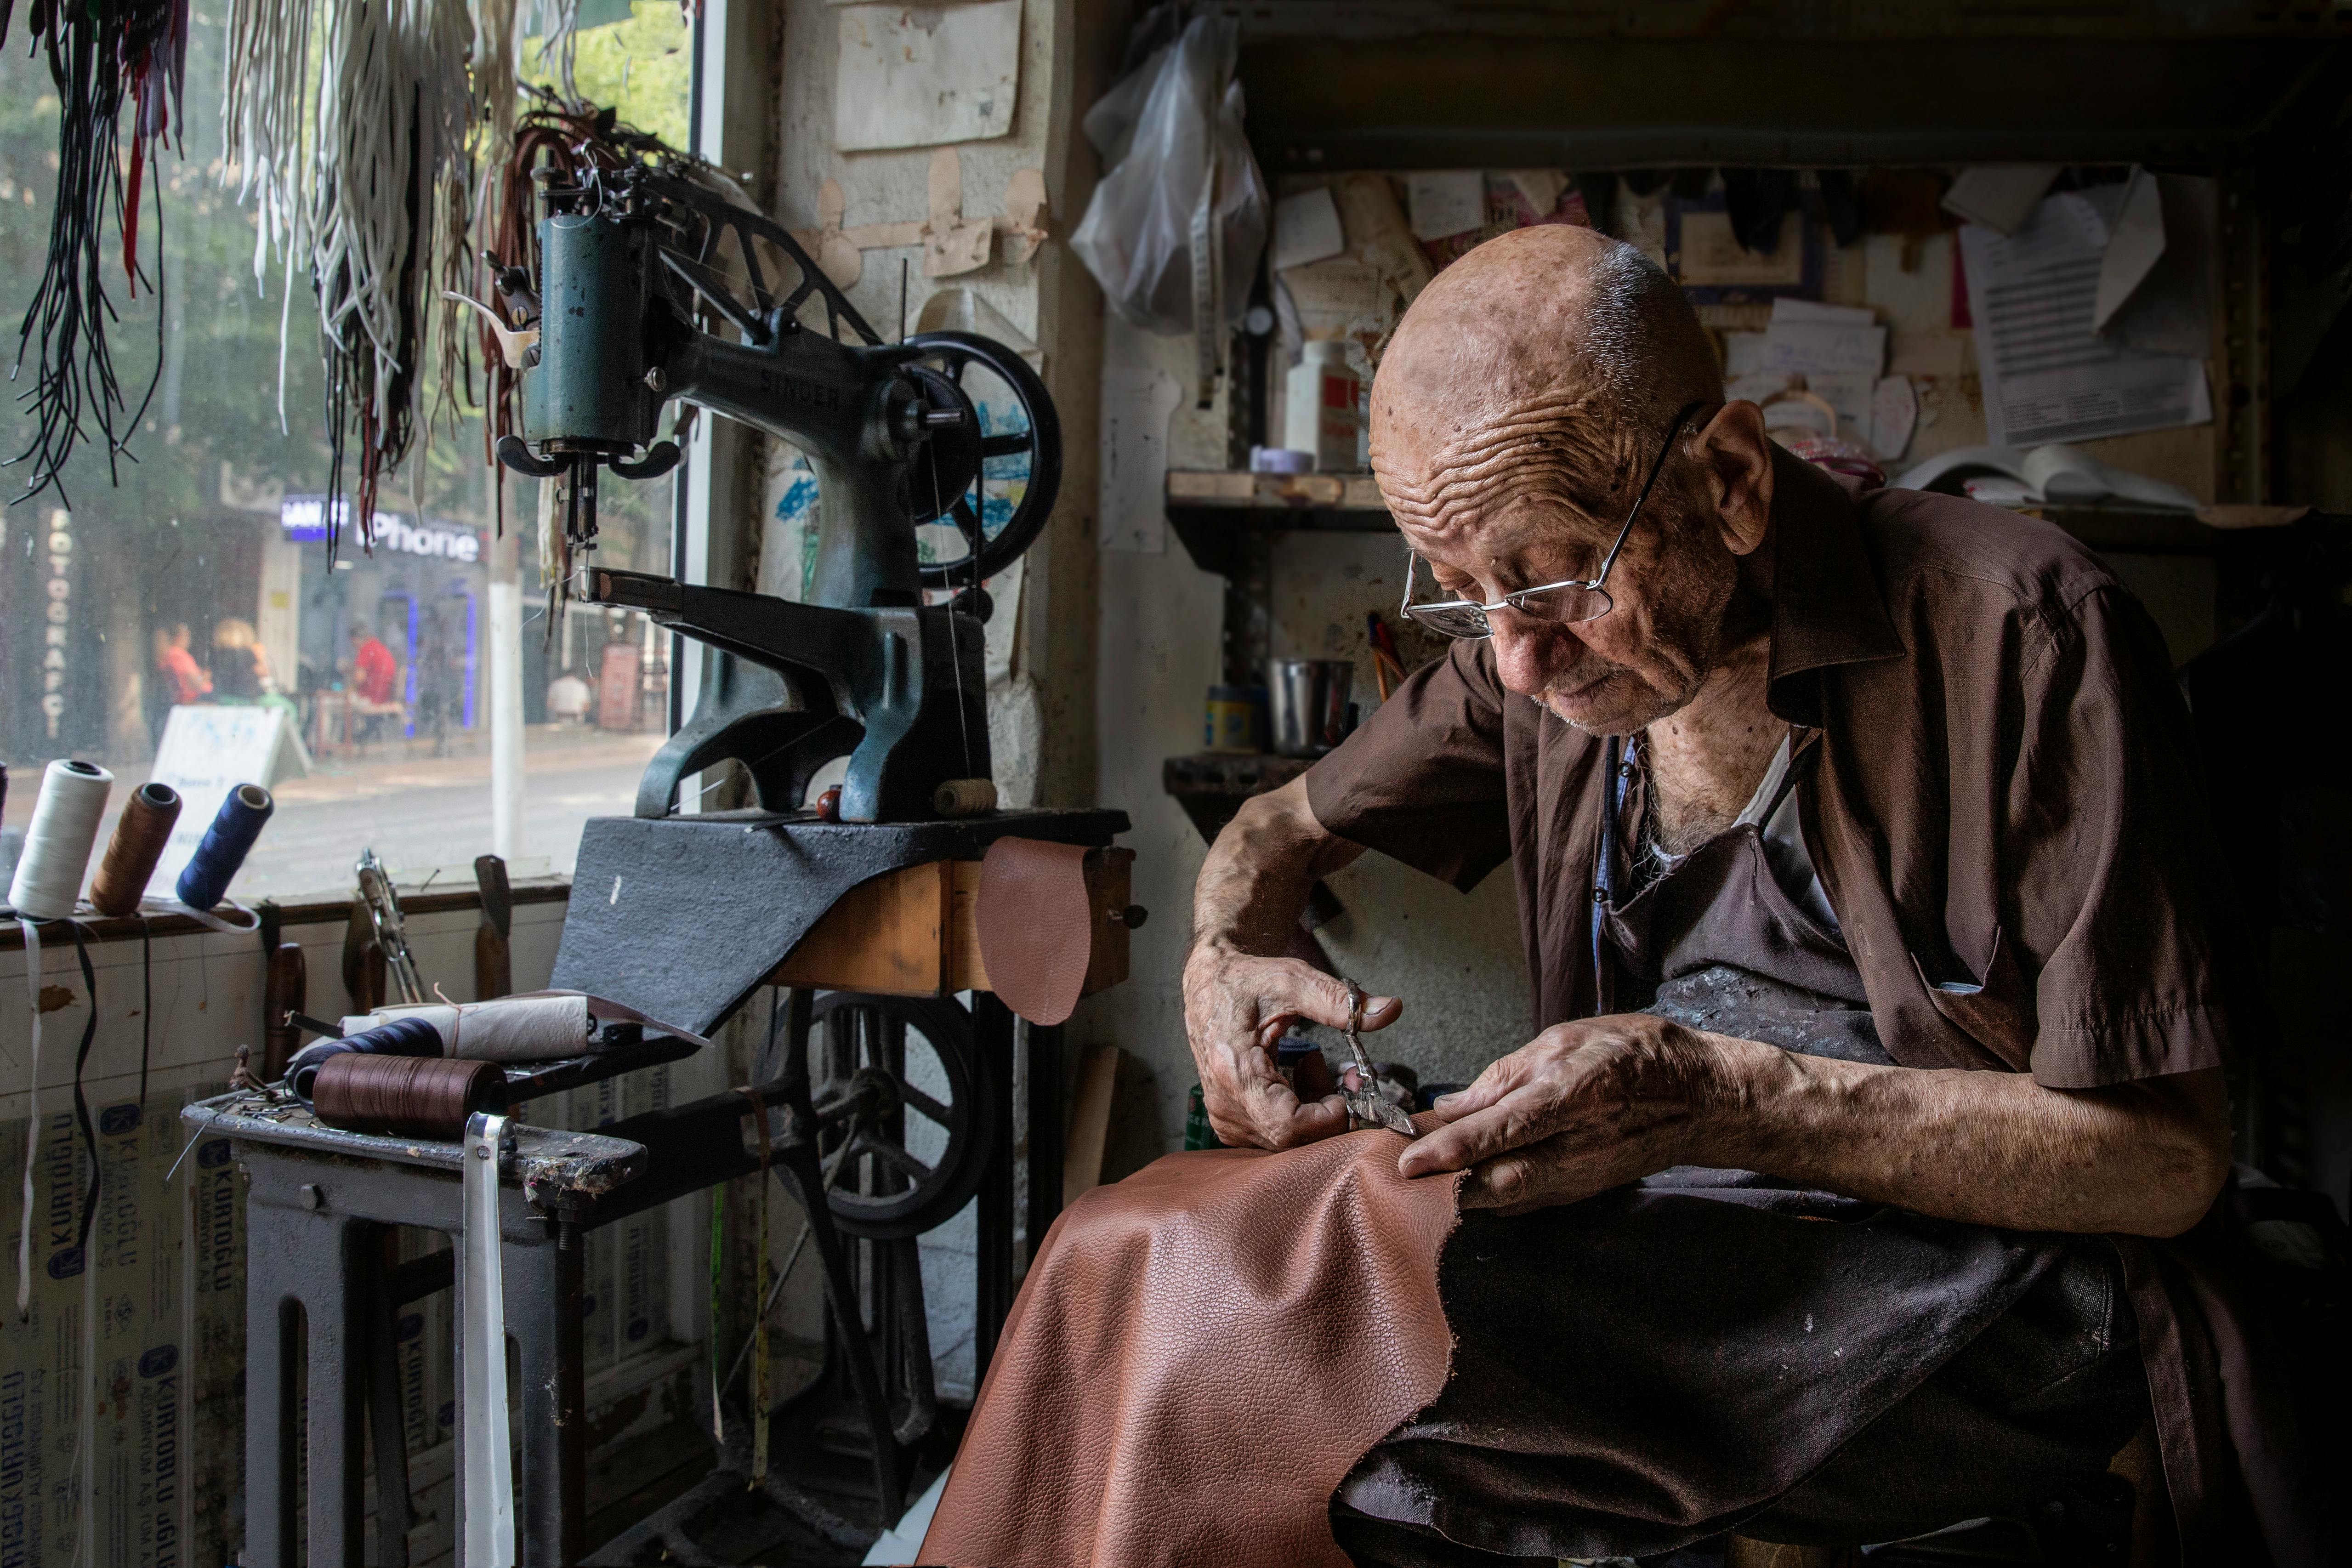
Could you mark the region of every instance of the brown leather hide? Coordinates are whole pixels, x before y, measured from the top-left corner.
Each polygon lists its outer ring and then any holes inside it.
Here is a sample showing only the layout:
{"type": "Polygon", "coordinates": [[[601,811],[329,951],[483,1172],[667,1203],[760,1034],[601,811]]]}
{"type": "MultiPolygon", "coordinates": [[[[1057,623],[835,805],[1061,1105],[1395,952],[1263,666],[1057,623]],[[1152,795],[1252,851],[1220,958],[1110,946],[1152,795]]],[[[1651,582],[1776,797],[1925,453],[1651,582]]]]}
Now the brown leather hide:
{"type": "Polygon", "coordinates": [[[1361,1131],[1280,1153],[1234,1150],[1171,1154],[1121,1183],[1087,1193],[1056,1222],[1017,1300],[919,1561],[978,1568],[1216,1564],[1220,1568],[1347,1568],[1328,1524],[1328,1500],[1346,1473],[1381,1437],[1437,1397],[1448,1373],[1452,1340],[1438,1296],[1438,1257],[1456,1221],[1457,1174],[1407,1182],[1395,1169],[1402,1141],[1389,1131],[1361,1131]]]}
{"type": "Polygon", "coordinates": [[[1107,915],[1093,906],[1085,878],[1086,846],[1006,837],[991,844],[984,858],[975,912],[978,940],[991,987],[1010,1009],[1034,1024],[1054,1026],[1067,1020],[1082,993],[1093,946],[1092,925],[1107,915]]]}

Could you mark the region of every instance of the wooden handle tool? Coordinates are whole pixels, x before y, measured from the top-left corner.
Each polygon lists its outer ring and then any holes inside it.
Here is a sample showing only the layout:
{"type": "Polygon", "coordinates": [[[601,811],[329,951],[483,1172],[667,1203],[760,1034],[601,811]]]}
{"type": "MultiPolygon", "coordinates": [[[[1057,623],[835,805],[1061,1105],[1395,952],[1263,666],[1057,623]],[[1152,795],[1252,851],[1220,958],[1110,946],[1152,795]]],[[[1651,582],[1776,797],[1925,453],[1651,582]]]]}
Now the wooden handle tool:
{"type": "Polygon", "coordinates": [[[496,855],[484,855],[474,861],[484,921],[478,929],[475,944],[476,999],[489,1000],[509,995],[513,990],[509,941],[511,926],[512,896],[505,861],[496,855]]]}

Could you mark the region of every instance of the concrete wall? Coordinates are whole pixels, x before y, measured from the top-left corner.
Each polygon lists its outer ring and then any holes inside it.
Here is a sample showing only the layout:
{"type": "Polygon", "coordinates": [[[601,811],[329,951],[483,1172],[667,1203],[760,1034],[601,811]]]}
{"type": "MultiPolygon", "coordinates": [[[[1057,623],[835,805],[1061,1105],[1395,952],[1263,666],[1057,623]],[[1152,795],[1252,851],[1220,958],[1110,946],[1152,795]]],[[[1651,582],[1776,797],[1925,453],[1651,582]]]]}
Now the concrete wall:
{"type": "MultiPolygon", "coordinates": [[[[902,312],[911,332],[934,291],[965,289],[1043,350],[1043,374],[1061,419],[1065,453],[1061,497],[1045,535],[1020,563],[1017,626],[991,625],[992,656],[1005,674],[990,693],[997,778],[1008,804],[1079,804],[1093,795],[1096,429],[1099,293],[1063,243],[1092,191],[1096,157],[1078,130],[1078,117],[1098,93],[1126,35],[1121,5],[1080,5],[1073,0],[1028,0],[1024,8],[1017,101],[1010,135],[958,145],[966,218],[1001,215],[1008,180],[1024,168],[1044,174],[1052,237],[1028,260],[1010,261],[1001,235],[991,264],[973,272],[928,279],[919,247],[868,249],[849,297],[886,340],[897,337],[902,312]]],[[[795,230],[818,227],[823,183],[837,181],[845,199],[845,227],[923,220],[929,213],[929,179],[936,147],[843,153],[834,148],[841,9],[824,0],[790,0],[782,9],[775,181],[769,209],[795,230]]],[[[784,494],[789,449],[771,443],[768,508],[772,519],[784,494]]],[[[1014,611],[1002,584],[992,584],[1002,618],[1014,611]]],[[[767,591],[785,591],[779,574],[761,574],[767,591]]]]}

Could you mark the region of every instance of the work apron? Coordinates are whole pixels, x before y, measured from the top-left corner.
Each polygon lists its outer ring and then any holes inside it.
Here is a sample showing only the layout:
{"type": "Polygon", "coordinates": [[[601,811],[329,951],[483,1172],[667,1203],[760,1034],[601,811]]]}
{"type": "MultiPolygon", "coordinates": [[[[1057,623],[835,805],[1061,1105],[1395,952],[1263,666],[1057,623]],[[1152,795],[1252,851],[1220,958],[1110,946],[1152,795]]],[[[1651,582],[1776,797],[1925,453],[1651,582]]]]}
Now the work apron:
{"type": "MultiPolygon", "coordinates": [[[[1731,1531],[1784,1542],[1867,1542],[1903,1538],[1989,1514],[2025,1515],[2097,1480],[2147,1409],[2135,1329],[2112,1247],[2097,1238],[1995,1231],[1784,1184],[1748,1172],[1679,1167],[1578,1204],[1509,1218],[1468,1213],[1441,1261],[1440,1292],[1457,1345],[1448,1383],[1436,1402],[1360,1461],[1333,1500],[1334,1532],[1357,1563],[1421,1567],[1663,1553],[1731,1531]]],[[[1605,811],[1595,952],[1605,1005],[1807,1054],[1888,1066],[1855,965],[1839,935],[1797,905],[1774,875],[1761,828],[1813,765],[1810,748],[1795,757],[1760,818],[1727,828],[1633,891],[1616,842],[1619,811],[1605,811]]],[[[1612,805],[1622,803],[1635,766],[1612,749],[1612,805]]]]}

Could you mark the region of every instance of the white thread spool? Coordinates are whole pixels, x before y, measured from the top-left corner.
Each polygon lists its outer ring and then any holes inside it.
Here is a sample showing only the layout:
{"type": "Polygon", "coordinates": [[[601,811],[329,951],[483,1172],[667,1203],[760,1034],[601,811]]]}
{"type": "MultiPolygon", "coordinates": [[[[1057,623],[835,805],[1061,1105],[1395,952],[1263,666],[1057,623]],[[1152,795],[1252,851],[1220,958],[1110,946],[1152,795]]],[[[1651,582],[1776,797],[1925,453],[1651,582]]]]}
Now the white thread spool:
{"type": "Polygon", "coordinates": [[[73,914],[113,780],[110,773],[97,764],[79,760],[58,760],[47,764],[9,892],[9,902],[20,915],[39,919],[63,919],[73,914]]]}

